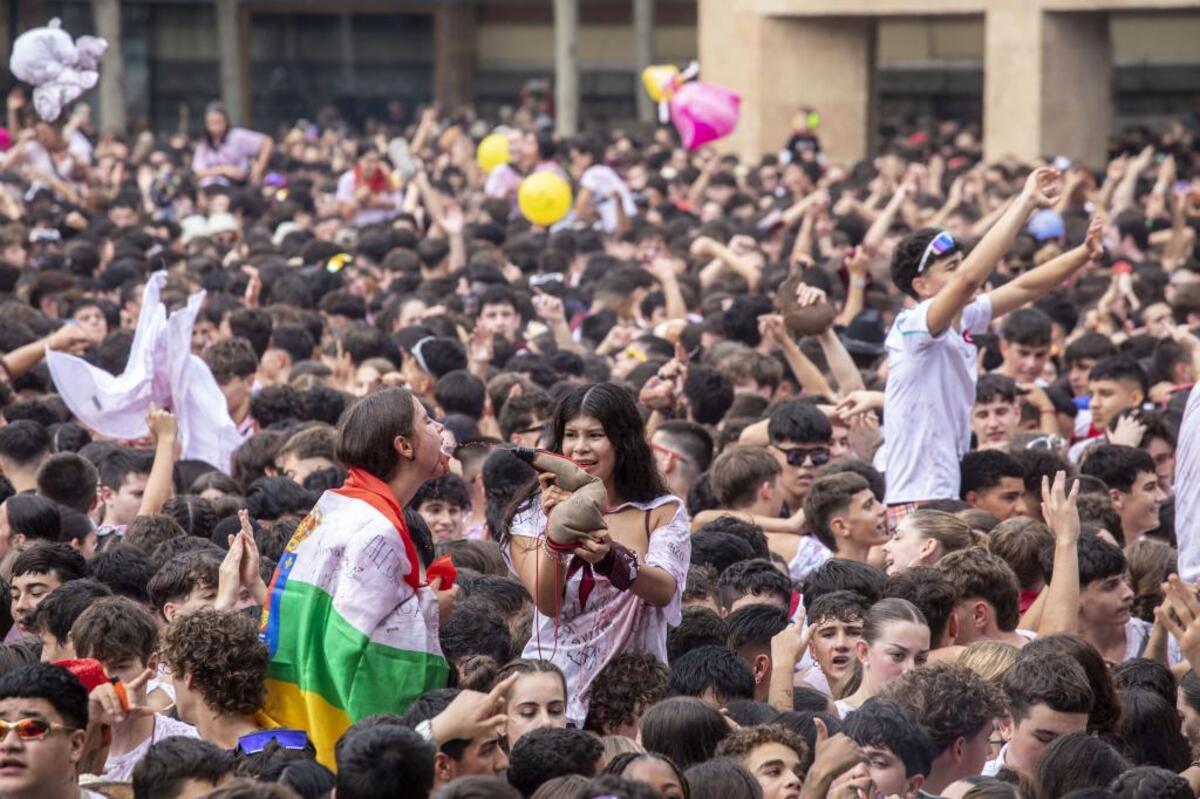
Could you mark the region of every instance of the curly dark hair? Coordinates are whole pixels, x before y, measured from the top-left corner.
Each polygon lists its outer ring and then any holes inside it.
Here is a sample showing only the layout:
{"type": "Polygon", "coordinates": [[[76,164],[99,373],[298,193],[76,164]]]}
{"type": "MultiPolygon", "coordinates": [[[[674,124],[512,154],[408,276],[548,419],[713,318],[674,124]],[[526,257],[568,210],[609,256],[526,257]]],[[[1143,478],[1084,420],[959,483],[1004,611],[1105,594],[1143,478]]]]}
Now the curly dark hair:
{"type": "MultiPolygon", "coordinates": [[[[739,761],[757,747],[769,743],[776,743],[792,749],[803,763],[807,759],[808,745],[803,736],[780,724],[764,724],[750,727],[743,727],[733,731],[717,747],[716,756],[739,761]]],[[[805,776],[800,775],[802,781],[805,776]]]]}
{"type": "MultiPolygon", "coordinates": [[[[931,241],[942,231],[936,228],[922,228],[906,237],[895,249],[890,270],[893,281],[899,290],[914,299],[920,299],[913,286],[913,282],[921,273],[917,271],[922,258],[931,241]]],[[[943,255],[930,258],[930,265],[943,255]]],[[[959,251],[957,246],[945,256],[959,251]]]]}
{"type": "Polygon", "coordinates": [[[959,737],[970,738],[977,734],[995,718],[1002,716],[1006,710],[1005,698],[999,689],[966,667],[952,663],[936,663],[908,672],[885,687],[882,696],[891,699],[908,711],[929,736],[937,756],[946,751],[959,737]]]}
{"type": "Polygon", "coordinates": [[[604,735],[613,733],[620,726],[634,724],[638,713],[669,696],[669,668],[652,654],[631,652],[618,655],[599,672],[591,687],[589,708],[583,729],[604,735]]]}
{"type": "Polygon", "coordinates": [[[191,674],[196,690],[208,705],[219,712],[242,715],[254,714],[260,707],[265,693],[265,678],[269,657],[266,645],[260,642],[255,623],[244,614],[222,612],[210,609],[201,609],[178,617],[166,632],[162,654],[169,669],[176,675],[191,674]]]}

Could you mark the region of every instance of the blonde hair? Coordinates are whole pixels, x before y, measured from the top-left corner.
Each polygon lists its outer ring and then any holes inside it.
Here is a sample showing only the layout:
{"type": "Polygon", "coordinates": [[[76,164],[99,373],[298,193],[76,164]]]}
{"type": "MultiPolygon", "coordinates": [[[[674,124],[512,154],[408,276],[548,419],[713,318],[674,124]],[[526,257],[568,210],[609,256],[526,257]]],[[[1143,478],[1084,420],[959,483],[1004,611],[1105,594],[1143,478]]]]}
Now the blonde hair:
{"type": "Polygon", "coordinates": [[[627,753],[642,754],[646,752],[643,746],[633,739],[619,735],[607,735],[600,738],[604,748],[602,758],[603,762],[607,764],[620,755],[627,753]]]}
{"type": "Polygon", "coordinates": [[[1013,645],[997,641],[983,640],[970,644],[960,655],[957,662],[971,670],[984,679],[996,685],[1000,685],[1004,675],[1012,665],[1016,663],[1020,653],[1019,649],[1013,645]]]}
{"type": "Polygon", "coordinates": [[[934,540],[938,543],[942,556],[975,546],[986,547],[986,537],[974,531],[966,521],[952,514],[943,511],[918,509],[906,516],[902,522],[910,524],[924,537],[934,540]]]}

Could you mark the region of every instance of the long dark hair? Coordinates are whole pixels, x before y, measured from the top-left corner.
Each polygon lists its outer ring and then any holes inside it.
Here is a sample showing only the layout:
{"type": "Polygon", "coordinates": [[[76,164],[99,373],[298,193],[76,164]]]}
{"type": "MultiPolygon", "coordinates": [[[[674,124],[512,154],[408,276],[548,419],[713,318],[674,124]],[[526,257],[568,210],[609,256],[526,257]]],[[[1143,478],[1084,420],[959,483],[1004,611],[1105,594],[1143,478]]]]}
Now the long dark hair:
{"type": "MultiPolygon", "coordinates": [[[[615,461],[612,486],[622,501],[647,502],[669,493],[645,438],[642,419],[635,403],[627,390],[613,383],[599,383],[578,388],[562,398],[556,407],[547,450],[562,455],[565,427],[569,422],[582,416],[589,416],[599,421],[614,449],[615,461]]],[[[508,529],[517,514],[527,509],[540,490],[535,478],[519,494],[506,515],[506,523],[498,538],[502,544],[508,540],[508,529]]]]}
{"type": "Polygon", "coordinates": [[[209,147],[215,149],[225,141],[233,127],[231,118],[227,109],[223,103],[219,101],[213,101],[206,106],[204,116],[202,120],[202,127],[205,140],[209,147]],[[219,113],[224,117],[225,123],[225,130],[220,139],[213,139],[207,127],[206,120],[208,113],[219,113]]]}
{"type": "Polygon", "coordinates": [[[1175,706],[1153,691],[1135,688],[1118,692],[1122,708],[1121,721],[1117,729],[1118,739],[1123,744],[1123,752],[1135,766],[1158,766],[1178,773],[1187,768],[1191,760],[1188,744],[1181,731],[1175,706]]]}
{"type": "Polygon", "coordinates": [[[684,769],[712,758],[718,745],[729,733],[729,728],[721,714],[712,706],[697,698],[677,696],[659,702],[644,713],[639,722],[643,746],[649,751],[667,756],[679,767],[684,769]]]}

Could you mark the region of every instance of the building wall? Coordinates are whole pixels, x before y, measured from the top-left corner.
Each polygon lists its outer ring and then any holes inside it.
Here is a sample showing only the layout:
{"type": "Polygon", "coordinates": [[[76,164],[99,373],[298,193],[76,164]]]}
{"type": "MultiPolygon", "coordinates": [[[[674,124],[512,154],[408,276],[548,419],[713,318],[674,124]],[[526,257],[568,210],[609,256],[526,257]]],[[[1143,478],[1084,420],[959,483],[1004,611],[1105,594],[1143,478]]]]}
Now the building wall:
{"type": "MultiPolygon", "coordinates": [[[[887,20],[881,24],[878,41],[880,64],[885,67],[939,61],[983,63],[984,27],[982,18],[937,19],[887,20]]],[[[1110,22],[1114,61],[1118,66],[1140,64],[1175,64],[1200,63],[1200,14],[1164,13],[1149,15],[1114,15],[1110,22]]]]}
{"type": "MultiPolygon", "coordinates": [[[[372,108],[391,96],[401,96],[411,104],[426,101],[432,94],[433,45],[430,14],[352,14],[348,33],[340,27],[338,8],[353,8],[357,0],[324,1],[319,15],[256,13],[251,39],[251,98],[256,113],[275,119],[315,112],[312,104],[338,98],[372,108]]],[[[191,109],[193,127],[200,109],[219,92],[215,15],[212,2],[163,2],[131,0],[123,3],[128,96],[133,123],[147,121],[157,129],[175,127],[181,105],[191,109]]],[[[928,113],[976,118],[981,114],[984,31],[982,18],[884,19],[877,36],[881,118],[928,113]]],[[[1200,103],[1200,17],[1194,13],[1114,14],[1109,25],[1116,66],[1117,123],[1179,113],[1200,103]]],[[[478,0],[474,42],[476,54],[475,97],[487,114],[512,101],[526,79],[550,77],[553,69],[553,29],[549,0],[478,0]]],[[[578,45],[585,119],[625,122],[633,116],[639,84],[635,63],[629,0],[583,0],[578,45]]],[[[696,0],[658,0],[654,43],[655,61],[685,63],[697,56],[696,0]]],[[[49,0],[47,12],[60,16],[73,34],[92,32],[87,0],[49,0]]],[[[382,0],[362,0],[378,10],[382,0]]]]}

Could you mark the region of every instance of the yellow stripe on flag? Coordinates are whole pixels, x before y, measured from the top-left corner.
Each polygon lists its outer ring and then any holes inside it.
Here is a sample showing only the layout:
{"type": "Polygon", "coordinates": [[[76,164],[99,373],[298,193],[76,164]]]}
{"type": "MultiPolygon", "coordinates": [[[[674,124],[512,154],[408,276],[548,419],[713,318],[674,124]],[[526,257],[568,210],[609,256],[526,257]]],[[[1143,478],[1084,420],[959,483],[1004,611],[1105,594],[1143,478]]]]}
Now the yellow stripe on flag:
{"type": "Polygon", "coordinates": [[[273,719],[286,728],[305,729],[316,748],[318,762],[335,771],[334,745],[352,722],[346,712],[331,705],[317,693],[302,690],[294,683],[268,679],[266,683],[267,692],[264,710],[273,719]]]}

